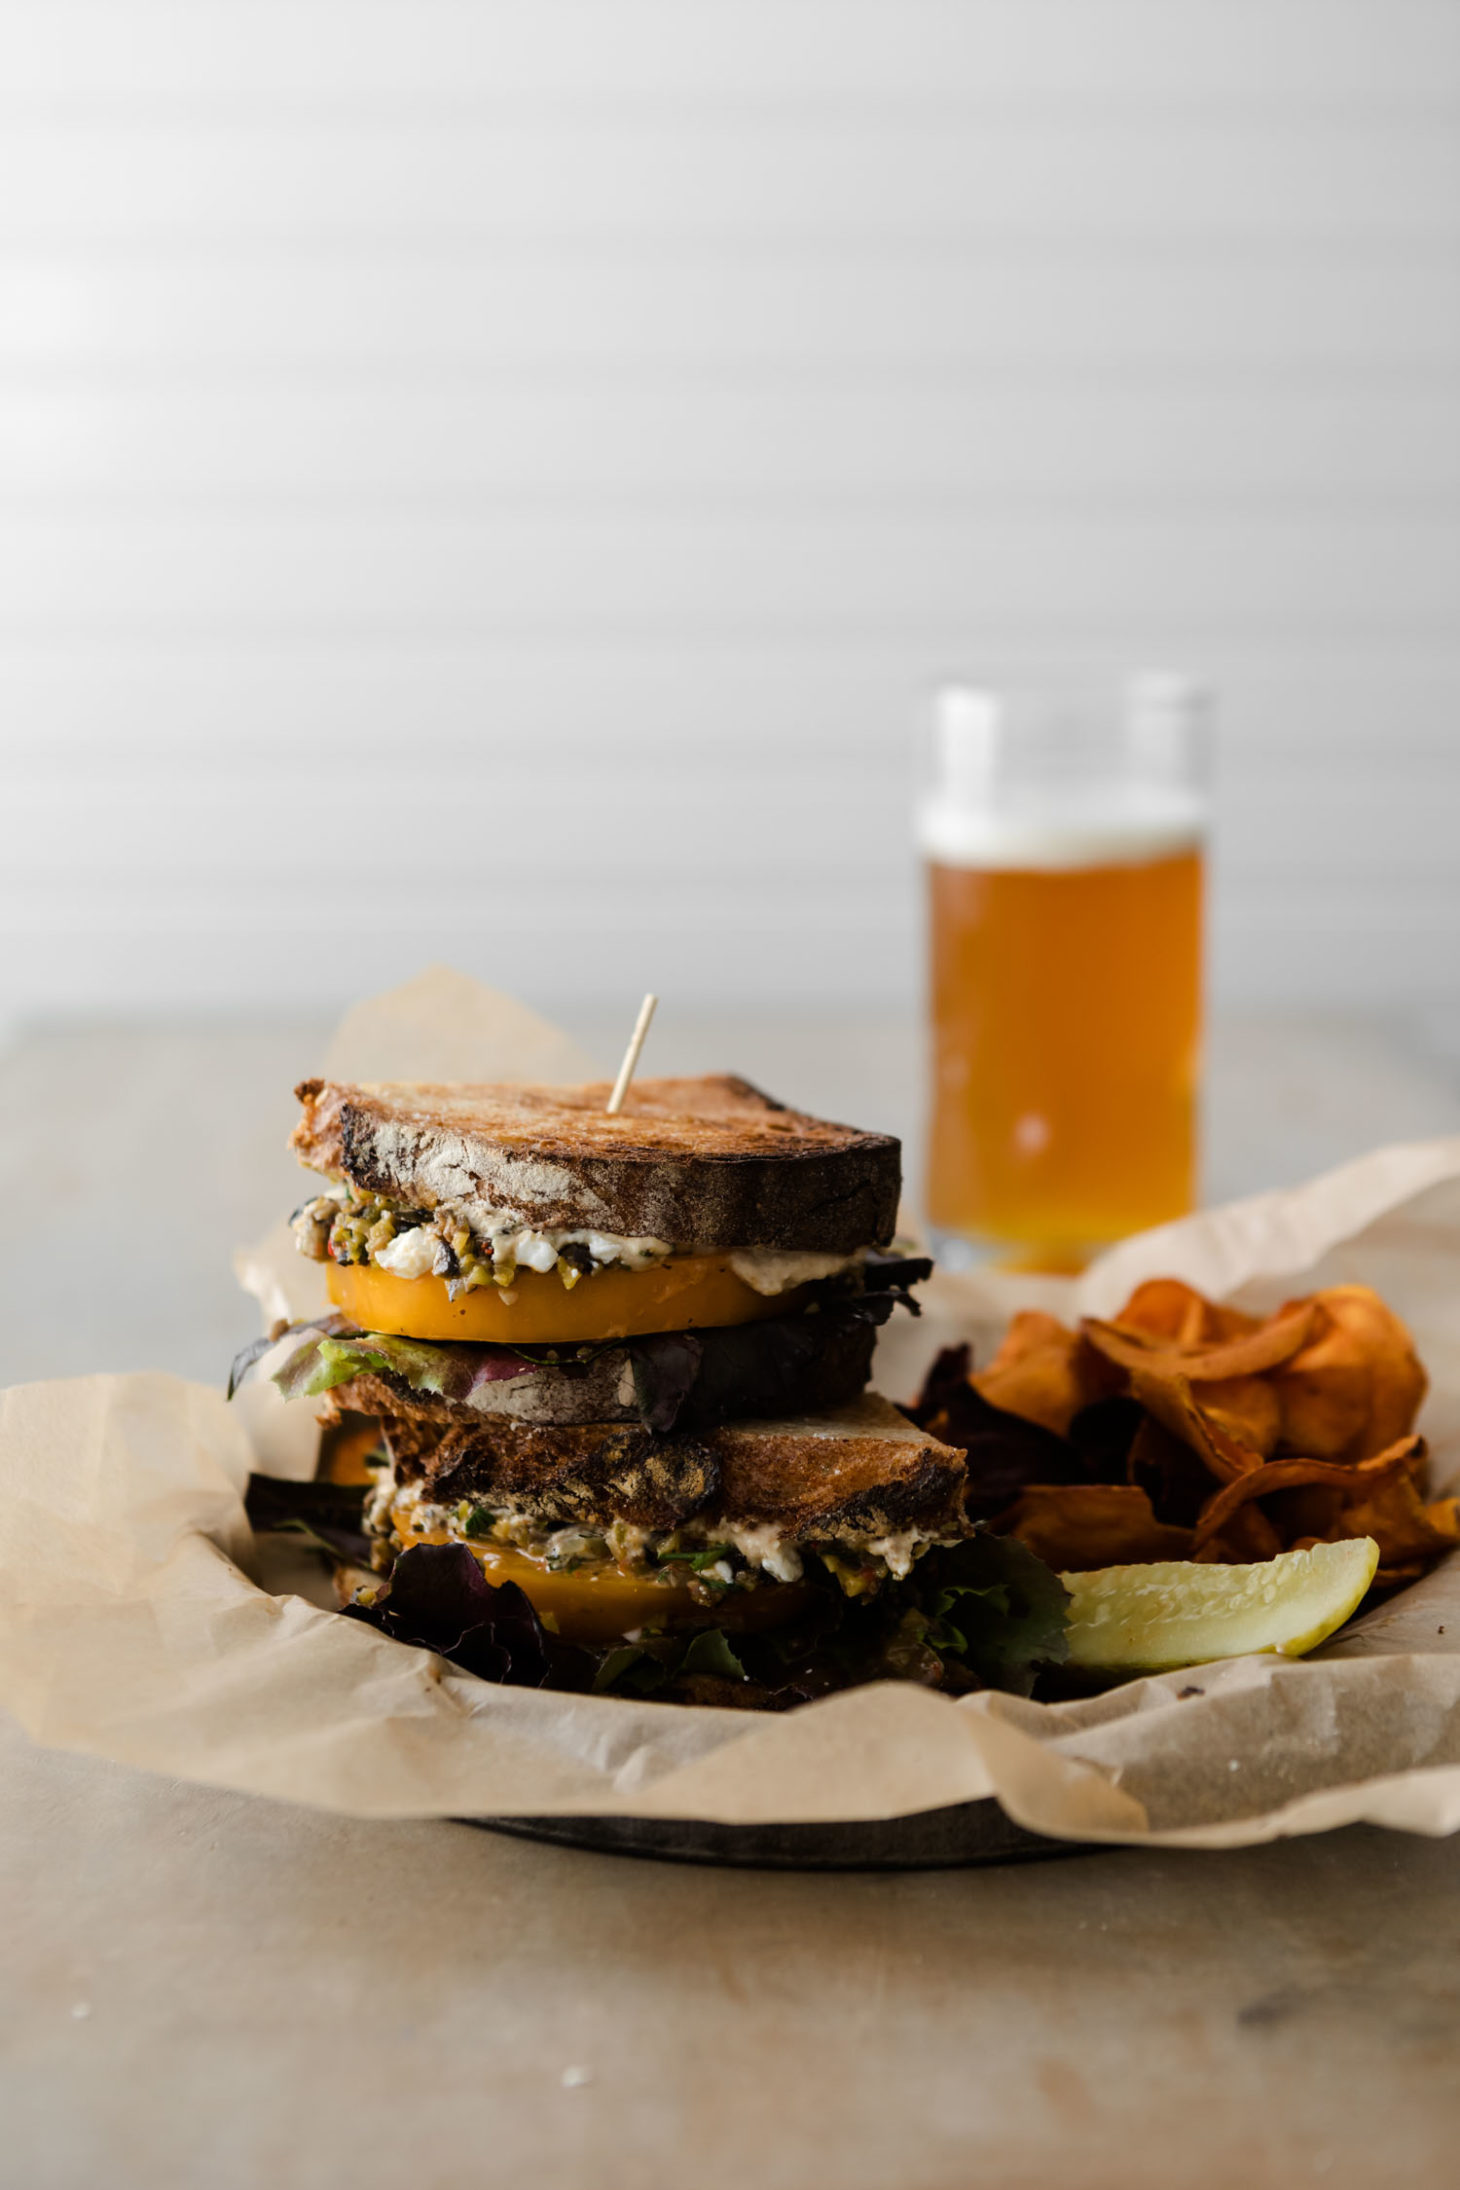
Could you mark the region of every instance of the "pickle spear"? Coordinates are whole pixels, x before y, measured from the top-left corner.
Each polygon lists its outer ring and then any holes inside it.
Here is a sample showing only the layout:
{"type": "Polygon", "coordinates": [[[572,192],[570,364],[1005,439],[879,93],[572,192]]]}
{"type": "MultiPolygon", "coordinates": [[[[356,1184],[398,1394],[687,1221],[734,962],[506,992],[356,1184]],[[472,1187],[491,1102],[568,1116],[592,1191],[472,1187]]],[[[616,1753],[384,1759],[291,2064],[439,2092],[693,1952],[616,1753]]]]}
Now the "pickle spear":
{"type": "Polygon", "coordinates": [[[1175,1561],[1113,1567],[1060,1576],[1071,1598],[1068,1631],[1069,1665],[1113,1673],[1154,1673],[1256,1652],[1298,1657],[1317,1647],[1350,1617],[1365,1596],[1378,1565],[1378,1546],[1372,1537],[1362,1537],[1290,1551],[1257,1565],[1222,1565],[1175,1561]]]}

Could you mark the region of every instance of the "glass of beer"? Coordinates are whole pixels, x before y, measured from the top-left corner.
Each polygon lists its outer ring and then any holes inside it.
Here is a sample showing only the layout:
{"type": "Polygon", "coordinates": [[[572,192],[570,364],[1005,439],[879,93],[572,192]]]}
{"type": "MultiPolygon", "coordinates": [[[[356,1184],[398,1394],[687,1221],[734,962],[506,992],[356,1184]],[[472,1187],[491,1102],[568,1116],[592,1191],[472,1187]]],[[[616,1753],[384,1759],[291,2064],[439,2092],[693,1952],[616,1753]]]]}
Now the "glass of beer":
{"type": "Polygon", "coordinates": [[[1145,673],[1104,709],[1089,694],[1060,697],[956,688],[940,695],[919,832],[928,875],[932,1081],[925,1207],[939,1253],[952,1267],[988,1259],[1027,1269],[1077,1270],[1110,1241],[1189,1211],[1196,1191],[1208,702],[1201,688],[1185,676],[1145,673]]]}

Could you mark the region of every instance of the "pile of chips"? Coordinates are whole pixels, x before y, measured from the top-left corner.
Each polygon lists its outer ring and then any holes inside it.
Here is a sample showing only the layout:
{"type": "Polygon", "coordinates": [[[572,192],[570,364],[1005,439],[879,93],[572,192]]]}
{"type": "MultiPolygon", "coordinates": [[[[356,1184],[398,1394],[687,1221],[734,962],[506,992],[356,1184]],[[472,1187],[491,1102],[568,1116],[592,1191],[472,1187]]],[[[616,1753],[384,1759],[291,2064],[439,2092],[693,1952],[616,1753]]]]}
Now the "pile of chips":
{"type": "Polygon", "coordinates": [[[1320,1542],[1370,1535],[1381,1547],[1376,1589],[1411,1581],[1460,1540],[1460,1498],[1429,1499],[1426,1446],[1412,1429],[1428,1383],[1407,1329],[1370,1288],[1339,1285],[1287,1303],[1266,1320],[1211,1301],[1176,1279],[1143,1283],[1112,1320],[1085,1319],[1077,1331],[1038,1311],[1017,1315],[992,1363],[973,1375],[967,1346],[940,1354],[914,1412],[921,1427],[968,1452],[970,1514],[1019,1539],[1059,1572],[1171,1559],[1247,1564],[1320,1542]]]}

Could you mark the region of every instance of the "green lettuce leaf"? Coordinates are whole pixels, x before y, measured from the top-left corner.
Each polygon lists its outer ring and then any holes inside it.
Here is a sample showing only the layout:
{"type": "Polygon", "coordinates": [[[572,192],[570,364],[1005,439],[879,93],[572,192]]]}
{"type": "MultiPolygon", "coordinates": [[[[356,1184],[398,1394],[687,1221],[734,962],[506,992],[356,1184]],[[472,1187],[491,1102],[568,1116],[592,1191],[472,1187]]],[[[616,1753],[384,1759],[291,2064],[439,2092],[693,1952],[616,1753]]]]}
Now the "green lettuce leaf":
{"type": "Polygon", "coordinates": [[[1067,1657],[1067,1595],[1055,1574],[1015,1539],[981,1534],[958,1544],[937,1547],[918,1558],[910,1575],[870,1595],[848,1598],[814,1561],[808,1561],[806,1577],[814,1591],[807,1609],[783,1627],[736,1638],[736,1648],[750,1679],[764,1686],[769,1707],[778,1709],[874,1678],[910,1679],[958,1693],[985,1686],[1027,1696],[1040,1673],[1067,1657]]]}
{"type": "Polygon", "coordinates": [[[722,1629],[703,1629],[693,1636],[678,1669],[681,1674],[710,1674],[743,1681],[748,1678],[745,1666],[730,1645],[722,1629]]]}
{"type": "Polygon", "coordinates": [[[315,1397],[367,1371],[396,1375],[417,1391],[445,1395],[450,1365],[440,1349],[427,1343],[384,1334],[370,1334],[358,1340],[325,1338],[318,1343],[315,1370],[304,1387],[305,1396],[315,1397]]]}
{"type": "MultiPolygon", "coordinates": [[[[420,1341],[388,1334],[355,1332],[338,1317],[294,1328],[298,1342],[270,1377],[285,1399],[317,1397],[369,1371],[395,1378],[417,1392],[463,1401],[479,1384],[513,1379],[534,1373],[537,1366],[512,1349],[485,1345],[420,1341]]],[[[268,1346],[246,1348],[235,1363],[228,1396],[249,1375],[268,1346]]]]}
{"type": "Polygon", "coordinates": [[[701,1629],[689,1635],[656,1635],[640,1643],[613,1647],[600,1658],[592,1681],[593,1691],[652,1695],[683,1676],[712,1675],[743,1683],[751,1676],[721,1629],[701,1629]]]}
{"type": "Polygon", "coordinates": [[[914,1573],[922,1606],[931,1622],[924,1640],[942,1656],[957,1658],[989,1687],[1027,1696],[1040,1669],[1064,1662],[1067,1655],[1068,1594],[1056,1574],[1016,1538],[981,1533],[957,1545],[937,1548],[919,1561],[914,1573]]]}

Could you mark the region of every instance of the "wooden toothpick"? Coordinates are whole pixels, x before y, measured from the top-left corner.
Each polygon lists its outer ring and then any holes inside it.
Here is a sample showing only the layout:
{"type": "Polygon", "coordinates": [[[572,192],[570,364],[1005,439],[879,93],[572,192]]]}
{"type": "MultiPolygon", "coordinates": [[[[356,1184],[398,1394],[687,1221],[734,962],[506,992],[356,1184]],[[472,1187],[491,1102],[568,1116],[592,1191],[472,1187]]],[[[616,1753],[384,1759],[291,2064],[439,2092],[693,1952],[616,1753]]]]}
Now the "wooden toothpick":
{"type": "Polygon", "coordinates": [[[645,995],[615,1083],[606,1107],[607,1115],[619,1114],[635,1070],[658,1000],[656,994],[650,993],[645,995]]]}

